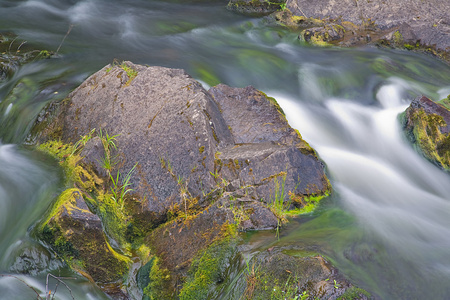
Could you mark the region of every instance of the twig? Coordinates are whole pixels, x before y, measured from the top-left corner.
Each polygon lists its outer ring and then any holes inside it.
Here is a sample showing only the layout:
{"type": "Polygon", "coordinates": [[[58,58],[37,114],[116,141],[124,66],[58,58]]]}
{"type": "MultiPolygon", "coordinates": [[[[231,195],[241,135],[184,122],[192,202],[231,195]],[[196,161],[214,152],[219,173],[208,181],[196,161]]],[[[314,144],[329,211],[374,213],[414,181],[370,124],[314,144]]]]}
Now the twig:
{"type": "MultiPolygon", "coordinates": [[[[69,277],[57,277],[50,273],[47,274],[46,283],[46,299],[49,300],[50,300],[51,291],[50,293],[48,290],[48,286],[49,276],[50,276],[57,280],[57,281],[62,283],[68,289],[73,300],[75,300],[74,295],[73,297],[72,291],[69,287],[62,279],[75,279],[77,278],[69,277]]],[[[56,294],[56,289],[57,291],[58,283],[55,288],[55,293],[54,291],[52,299],[54,299],[54,295],[56,294]]]]}
{"type": "Polygon", "coordinates": [[[13,44],[18,37],[15,37],[11,42],[8,48],[8,54],[10,54],[11,50],[11,48],[13,44]]]}
{"type": "Polygon", "coordinates": [[[16,54],[17,53],[21,50],[20,49],[23,45],[27,43],[27,41],[23,41],[16,50],[16,54]]]}
{"type": "Polygon", "coordinates": [[[5,277],[11,277],[16,279],[20,281],[35,292],[37,296],[37,299],[44,300],[40,295],[36,289],[31,286],[23,280],[16,276],[12,275],[10,275],[0,274],[0,276],[5,277]]]}
{"type": "Polygon", "coordinates": [[[62,45],[67,37],[70,33],[74,25],[72,23],[69,27],[69,28],[66,34],[58,47],[55,53],[55,55],[57,55],[62,45]]]}

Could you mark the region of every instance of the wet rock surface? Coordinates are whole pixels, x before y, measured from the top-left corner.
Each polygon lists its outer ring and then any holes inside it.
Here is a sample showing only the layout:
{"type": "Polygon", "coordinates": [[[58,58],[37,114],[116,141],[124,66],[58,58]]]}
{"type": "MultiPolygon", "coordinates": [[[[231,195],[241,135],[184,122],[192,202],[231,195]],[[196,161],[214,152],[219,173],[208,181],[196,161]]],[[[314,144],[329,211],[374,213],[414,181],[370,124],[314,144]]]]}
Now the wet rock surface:
{"type": "Polygon", "coordinates": [[[102,222],[98,216],[90,212],[79,189],[68,189],[60,196],[57,207],[53,210],[53,216],[43,223],[37,233],[44,241],[52,246],[64,259],[73,268],[90,279],[101,284],[115,282],[121,280],[127,271],[129,262],[127,258],[123,257],[114,251],[109,244],[103,231],[102,222]]]}
{"type": "MultiPolygon", "coordinates": [[[[346,0],[342,1],[326,0],[313,1],[309,0],[287,0],[280,8],[267,17],[269,25],[272,21],[300,32],[299,38],[307,42],[318,45],[335,45],[347,47],[358,46],[370,44],[419,51],[433,54],[445,60],[450,61],[450,15],[447,0],[417,1],[404,0],[400,1],[388,1],[380,0],[368,1],[346,0]]],[[[252,6],[247,6],[247,10],[239,11],[247,14],[252,12],[252,6]]],[[[235,1],[231,0],[229,6],[235,1]]]]}
{"type": "Polygon", "coordinates": [[[450,119],[449,100],[448,98],[441,101],[435,102],[424,96],[421,96],[414,99],[401,118],[403,124],[403,128],[407,138],[418,152],[422,153],[426,158],[441,168],[446,170],[450,170],[450,139],[449,135],[450,129],[450,119]]]}
{"type": "Polygon", "coordinates": [[[321,0],[317,1],[305,0],[287,0],[286,7],[292,11],[295,15],[324,19],[325,18],[339,19],[340,18],[358,25],[363,25],[368,22],[373,22],[382,29],[399,27],[401,34],[412,41],[420,40],[422,44],[431,45],[436,45],[437,49],[446,50],[450,45],[450,16],[448,8],[448,1],[444,0],[418,1],[411,1],[407,0],[399,1],[385,1],[381,0],[367,1],[343,0],[345,1],[321,0]],[[408,27],[409,31],[404,27],[405,23],[408,27]]]}
{"type": "Polygon", "coordinates": [[[253,16],[262,16],[267,15],[276,11],[280,9],[284,2],[281,0],[268,1],[252,0],[230,0],[227,6],[228,9],[236,12],[245,14],[253,16]]]}
{"type": "Polygon", "coordinates": [[[50,139],[60,136],[64,144],[55,144],[47,147],[58,152],[61,163],[72,162],[74,184],[78,189],[69,188],[62,194],[71,196],[48,221],[42,230],[48,243],[60,254],[83,257],[79,261],[88,261],[84,269],[74,268],[87,277],[99,283],[114,286],[115,290],[104,290],[111,295],[120,294],[120,279],[126,278],[131,259],[140,260],[145,267],[140,274],[144,296],[149,298],[168,299],[178,296],[182,299],[205,299],[223,288],[229,271],[238,268],[240,257],[236,247],[238,230],[277,229],[285,219],[272,206],[277,197],[286,202],[281,209],[300,209],[314,204],[307,202],[309,197],[327,196],[331,188],[322,164],[314,151],[288,123],[276,100],[251,87],[237,88],[219,85],[207,91],[196,81],[182,70],[143,66],[125,62],[120,65],[109,65],[91,76],[54,110],[56,115],[45,132],[50,139]],[[117,197],[124,174],[128,174],[130,193],[121,197],[117,197]],[[73,237],[90,235],[98,242],[94,248],[87,249],[83,242],[73,237]],[[104,239],[105,230],[113,246],[122,249],[126,256],[116,255],[104,239]],[[56,240],[61,237],[70,246],[71,254],[57,247],[56,240]],[[94,213],[89,212],[83,198],[89,199],[88,204],[94,213]],[[130,248],[140,253],[134,258],[130,248]],[[107,146],[108,139],[115,144],[107,146]],[[109,169],[104,166],[107,162],[111,164],[109,169]],[[108,271],[115,270],[116,277],[108,271]]]}
{"type": "MultiPolygon", "coordinates": [[[[298,133],[289,126],[275,100],[252,88],[235,89],[222,85],[212,88],[209,92],[183,71],[156,67],[145,67],[126,62],[127,66],[137,72],[137,77],[131,80],[123,68],[116,66],[106,67],[92,76],[69,96],[70,100],[64,105],[64,116],[54,123],[62,133],[63,141],[74,143],[93,129],[101,129],[117,140],[118,150],[114,153],[121,161],[116,167],[124,175],[137,163],[136,170],[130,180],[136,193],[142,200],[143,210],[153,213],[155,219],[151,221],[156,225],[165,221],[169,210],[176,206],[184,206],[184,196],[195,200],[197,208],[206,208],[209,204],[206,195],[218,188],[222,181],[230,182],[238,180],[238,188],[248,185],[255,186],[258,200],[263,199],[268,203],[275,190],[275,179],[285,176],[286,190],[298,195],[321,194],[329,190],[329,183],[323,171],[323,167],[314,152],[298,133]]],[[[94,166],[101,175],[106,176],[101,164],[101,158],[104,154],[98,139],[93,138],[87,142],[84,150],[85,162],[94,166]]]]}
{"type": "Polygon", "coordinates": [[[240,280],[236,282],[232,292],[228,296],[233,297],[237,294],[242,294],[249,299],[277,299],[280,297],[284,299],[290,299],[301,296],[305,299],[371,299],[371,296],[365,291],[355,287],[339,273],[337,269],[333,267],[327,259],[313,251],[286,246],[275,246],[260,252],[247,261],[240,280]]]}

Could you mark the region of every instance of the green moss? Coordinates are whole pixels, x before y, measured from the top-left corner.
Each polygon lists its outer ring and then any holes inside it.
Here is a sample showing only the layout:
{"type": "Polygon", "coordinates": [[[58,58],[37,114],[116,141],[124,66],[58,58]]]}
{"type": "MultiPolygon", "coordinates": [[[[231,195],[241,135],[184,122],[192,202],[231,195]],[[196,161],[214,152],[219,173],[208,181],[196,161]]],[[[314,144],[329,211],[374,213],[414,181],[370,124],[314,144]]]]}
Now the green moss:
{"type": "Polygon", "coordinates": [[[82,158],[76,155],[71,155],[73,151],[73,146],[69,144],[65,144],[60,141],[50,141],[45,143],[38,146],[37,150],[44,152],[52,156],[59,161],[59,163],[64,170],[66,184],[70,184],[70,183],[75,181],[73,172],[76,165],[82,158]]]}
{"type": "Polygon", "coordinates": [[[204,146],[200,146],[202,147],[199,147],[199,153],[201,154],[205,151],[205,147],[204,146]]]}
{"type": "MultiPolygon", "coordinates": [[[[81,163],[83,159],[74,151],[75,147],[70,144],[65,144],[60,141],[50,141],[37,147],[38,149],[55,157],[60,163],[64,170],[67,187],[75,185],[79,188],[78,193],[86,193],[92,197],[85,197],[86,202],[94,209],[96,214],[100,217],[107,233],[112,238],[120,245],[125,248],[129,248],[129,243],[135,243],[144,233],[139,231],[132,223],[133,219],[125,214],[120,204],[114,201],[110,193],[105,193],[106,183],[91,170],[85,165],[81,163]]],[[[63,204],[75,189],[69,189],[64,191],[55,203],[55,207],[59,207],[62,202],[63,204]]],[[[49,214],[48,219],[52,217],[55,213],[54,211],[49,214]]]]}
{"type": "Polygon", "coordinates": [[[83,209],[77,206],[77,202],[82,198],[80,189],[72,188],[66,190],[60,195],[50,211],[39,226],[37,226],[36,233],[39,238],[51,246],[54,251],[73,269],[88,277],[92,277],[95,281],[104,282],[112,282],[120,279],[128,272],[128,266],[132,263],[129,258],[119,254],[112,249],[101,230],[95,226],[91,227],[83,225],[85,216],[90,219],[91,212],[87,209],[83,209]],[[77,216],[71,219],[71,215],[77,216]]]}
{"type": "Polygon", "coordinates": [[[402,35],[399,31],[396,31],[393,35],[393,40],[396,44],[400,44],[403,43],[404,39],[402,35]]]}
{"type": "Polygon", "coordinates": [[[40,226],[40,231],[38,235],[66,260],[71,267],[83,274],[83,272],[97,279],[105,277],[106,281],[110,279],[115,281],[127,272],[130,259],[114,251],[101,233],[97,238],[83,236],[75,237],[70,236],[70,230],[90,230],[86,228],[80,228],[81,224],[69,218],[60,219],[64,213],[72,214],[72,212],[91,214],[90,210],[83,210],[76,206],[76,199],[81,196],[101,219],[104,227],[110,238],[114,239],[125,250],[129,248],[126,238],[126,231],[130,218],[124,214],[119,204],[112,199],[111,194],[103,192],[106,188],[104,181],[100,178],[87,166],[82,163],[82,158],[76,152],[76,147],[69,144],[65,144],[60,141],[51,141],[37,147],[38,149],[55,157],[59,162],[64,171],[66,180],[66,186],[70,187],[74,185],[78,188],[69,188],[62,192],[49,211],[40,226]],[[65,230],[60,229],[64,221],[65,230]],[[97,262],[91,264],[91,260],[97,262]]]}
{"type": "Polygon", "coordinates": [[[235,240],[231,237],[227,237],[215,242],[209,246],[206,250],[200,252],[194,259],[189,270],[189,274],[186,282],[180,292],[179,296],[180,300],[195,300],[208,299],[215,287],[225,280],[224,275],[235,250],[235,240]]]}
{"type": "Polygon", "coordinates": [[[129,248],[128,240],[127,242],[126,237],[126,233],[128,224],[127,223],[127,217],[122,210],[120,205],[112,199],[111,194],[107,193],[108,194],[99,194],[95,199],[91,198],[88,200],[91,206],[93,206],[97,215],[101,218],[106,231],[110,237],[114,239],[118,244],[124,248],[129,248]]]}
{"type": "Polygon", "coordinates": [[[41,230],[45,231],[43,230],[44,226],[48,226],[48,222],[58,214],[64,205],[68,210],[69,213],[73,207],[73,203],[72,205],[71,201],[73,198],[74,194],[79,194],[80,190],[75,188],[71,188],[66,190],[61,193],[57,199],[53,204],[50,211],[49,211],[41,224],[41,230]]]}
{"type": "Polygon", "coordinates": [[[280,274],[274,274],[277,272],[260,266],[258,261],[253,261],[252,263],[248,263],[245,271],[246,281],[246,288],[244,292],[244,299],[260,300],[264,300],[268,299],[273,300],[297,299],[299,292],[297,285],[298,280],[296,276],[285,271],[280,274]]]}
{"type": "Polygon", "coordinates": [[[128,82],[127,80],[126,85],[129,85],[132,81],[138,74],[138,71],[129,66],[124,63],[122,63],[119,67],[124,70],[127,74],[128,78],[128,82]]]}
{"type": "Polygon", "coordinates": [[[368,292],[360,288],[352,287],[348,289],[347,289],[343,295],[337,298],[337,300],[355,300],[360,299],[365,296],[367,297],[371,297],[371,294],[368,292]]]}
{"type": "Polygon", "coordinates": [[[289,193],[292,203],[299,202],[303,206],[292,210],[290,210],[286,211],[286,214],[290,216],[294,216],[304,214],[308,214],[314,211],[322,200],[330,195],[330,193],[327,189],[323,194],[315,194],[308,196],[299,198],[299,196],[292,194],[294,193],[289,193]]]}
{"type": "Polygon", "coordinates": [[[422,109],[418,109],[411,114],[411,119],[414,125],[411,132],[414,138],[413,142],[415,142],[416,146],[420,152],[422,152],[425,157],[431,161],[436,163],[445,169],[450,169],[450,138],[448,134],[442,134],[440,130],[441,126],[446,126],[445,122],[441,116],[434,114],[428,114],[422,109]]]}
{"type": "Polygon", "coordinates": [[[144,290],[144,296],[148,299],[154,300],[165,299],[170,299],[174,298],[171,291],[172,290],[169,286],[171,279],[170,272],[166,269],[161,267],[160,259],[155,256],[147,263],[146,267],[148,270],[148,275],[147,279],[148,283],[144,290]]]}
{"type": "Polygon", "coordinates": [[[450,95],[447,96],[447,97],[439,101],[436,102],[440,104],[443,105],[446,109],[450,110],[450,95]]]}

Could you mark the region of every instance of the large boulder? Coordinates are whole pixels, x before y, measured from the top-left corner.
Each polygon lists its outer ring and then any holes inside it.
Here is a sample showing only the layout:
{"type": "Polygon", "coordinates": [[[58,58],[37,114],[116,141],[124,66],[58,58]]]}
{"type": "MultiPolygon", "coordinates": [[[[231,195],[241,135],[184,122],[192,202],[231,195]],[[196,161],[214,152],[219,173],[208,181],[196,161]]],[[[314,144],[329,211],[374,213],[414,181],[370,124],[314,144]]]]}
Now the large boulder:
{"type": "Polygon", "coordinates": [[[424,96],[421,96],[414,99],[401,118],[406,136],[416,149],[421,153],[429,160],[440,167],[446,170],[450,170],[450,110],[445,105],[449,105],[449,100],[445,99],[439,103],[435,102],[424,96]]]}
{"type": "MultiPolygon", "coordinates": [[[[63,141],[74,143],[95,128],[114,136],[118,146],[116,171],[126,175],[137,164],[136,170],[131,176],[134,192],[141,199],[142,211],[148,213],[149,221],[156,225],[167,220],[167,213],[177,207],[184,207],[186,198],[195,199],[195,205],[199,208],[206,208],[211,200],[210,193],[232,182],[239,188],[250,185],[257,189],[256,201],[262,199],[269,204],[276,192],[276,183],[285,185],[286,197],[289,191],[297,207],[303,206],[301,199],[308,196],[326,194],[330,187],[321,163],[314,152],[298,133],[289,126],[275,100],[252,88],[234,89],[221,84],[208,92],[195,80],[183,71],[158,67],[145,67],[127,62],[119,66],[107,66],[90,77],[70,95],[64,105],[58,121],[53,124],[55,130],[61,132],[63,141]]],[[[94,138],[87,142],[85,148],[90,149],[82,153],[85,162],[89,162],[99,173],[105,175],[102,163],[103,149],[94,138]]]]}
{"type": "MultiPolygon", "coordinates": [[[[40,235],[59,253],[64,256],[65,250],[57,245],[58,240],[65,241],[73,255],[97,255],[87,250],[82,242],[73,238],[93,228],[106,231],[110,244],[145,265],[139,277],[145,295],[151,298],[168,299],[179,296],[183,299],[205,299],[221,288],[232,261],[240,261],[236,247],[238,230],[278,229],[285,220],[286,210],[297,214],[309,212],[316,206],[319,200],[329,194],[331,187],[316,153],[287,122],[281,109],[274,99],[251,87],[237,88],[219,85],[208,90],[182,70],[137,65],[126,62],[119,65],[109,65],[91,76],[54,110],[56,116],[45,121],[49,125],[43,133],[52,141],[42,144],[41,148],[55,155],[66,170],[68,188],[63,194],[68,200],[57,205],[58,210],[50,213],[45,224],[40,227],[40,235]],[[180,290],[179,282],[186,282],[180,290]]],[[[108,273],[99,277],[100,272],[92,267],[78,271],[100,283],[116,281],[128,271],[127,258],[117,261],[116,278],[108,273]]],[[[98,244],[96,248],[105,254],[105,245],[98,244]]],[[[102,261],[91,261],[104,267],[102,261]]],[[[106,254],[104,259],[109,263],[110,257],[106,254]]]]}
{"type": "MultiPolygon", "coordinates": [[[[209,191],[216,185],[210,172],[214,165],[214,157],[219,145],[232,144],[232,138],[222,119],[216,104],[200,84],[183,71],[158,67],[145,67],[128,62],[122,66],[108,66],[91,76],[69,96],[70,101],[66,108],[62,122],[62,137],[64,141],[73,143],[93,129],[101,129],[116,139],[119,150],[117,154],[122,160],[118,166],[123,174],[128,173],[136,163],[138,168],[131,178],[135,191],[140,194],[145,210],[153,212],[154,223],[164,222],[166,213],[172,205],[182,205],[178,180],[183,180],[191,196],[199,199],[199,205],[203,205],[201,196],[204,191],[209,191]],[[133,72],[137,73],[135,78],[131,78],[133,72]]],[[[98,159],[91,159],[97,170],[101,170],[102,166],[98,159]]],[[[92,152],[98,157],[104,154],[92,152]]]]}

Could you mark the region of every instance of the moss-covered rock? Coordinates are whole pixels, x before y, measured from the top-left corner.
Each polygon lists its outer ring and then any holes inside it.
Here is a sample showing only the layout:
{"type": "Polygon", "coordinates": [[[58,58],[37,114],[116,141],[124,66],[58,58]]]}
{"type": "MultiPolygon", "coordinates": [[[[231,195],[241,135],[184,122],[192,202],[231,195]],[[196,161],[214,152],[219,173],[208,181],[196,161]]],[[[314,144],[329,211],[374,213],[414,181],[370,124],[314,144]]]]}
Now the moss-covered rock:
{"type": "Polygon", "coordinates": [[[192,262],[194,258],[198,256],[213,243],[221,243],[226,239],[234,238],[236,234],[236,226],[231,211],[219,201],[203,211],[188,215],[183,214],[175,219],[158,228],[146,239],[146,243],[151,246],[153,252],[160,260],[159,270],[167,270],[170,275],[167,281],[157,282],[153,281],[151,288],[146,289],[153,292],[147,292],[148,296],[154,295],[155,291],[164,290],[169,294],[176,295],[175,290],[180,281],[183,282],[188,274],[188,270],[192,268],[192,262]],[[157,286],[157,283],[166,286],[164,289],[157,286]]]}
{"type": "Polygon", "coordinates": [[[273,247],[265,251],[261,252],[248,261],[244,267],[242,279],[246,283],[242,285],[237,284],[235,288],[243,290],[243,296],[247,299],[292,299],[296,298],[305,299],[369,299],[370,294],[363,290],[354,288],[325,258],[314,252],[300,249],[289,249],[281,247],[273,247]]]}
{"type": "Polygon", "coordinates": [[[60,195],[45,221],[39,225],[37,234],[45,242],[49,244],[56,253],[58,253],[71,268],[76,270],[83,275],[99,283],[111,283],[121,281],[127,273],[131,260],[113,250],[109,244],[104,234],[100,218],[94,214],[90,212],[79,189],[74,188],[66,190],[60,195]]]}
{"type": "Polygon", "coordinates": [[[188,276],[184,285],[180,292],[179,296],[180,300],[201,300],[214,298],[213,295],[219,293],[220,287],[226,280],[228,276],[227,272],[231,264],[232,259],[236,253],[236,241],[231,237],[229,236],[221,240],[216,241],[207,248],[201,251],[195,256],[189,269],[188,276]]]}
{"type": "Polygon", "coordinates": [[[401,119],[406,136],[413,145],[415,149],[424,155],[424,157],[445,170],[450,170],[450,139],[449,135],[450,129],[450,112],[445,106],[447,100],[443,99],[442,104],[434,102],[423,96],[415,99],[413,101],[406,111],[401,115],[401,119]]]}
{"type": "Polygon", "coordinates": [[[60,196],[66,198],[74,192],[84,204],[82,214],[88,214],[87,205],[94,214],[89,215],[109,238],[104,247],[98,243],[95,263],[103,265],[102,258],[116,267],[117,277],[97,278],[98,270],[87,267],[82,254],[89,253],[81,241],[71,239],[69,225],[79,230],[84,230],[75,215],[63,212],[75,211],[77,206],[65,200],[58,204],[41,227],[41,236],[69,261],[73,260],[82,266],[76,269],[97,281],[119,279],[126,273],[126,259],[111,263],[115,252],[108,253],[109,243],[142,264],[139,279],[144,295],[150,299],[170,299],[176,297],[187,299],[200,299],[211,297],[220,291],[230,261],[235,255],[236,231],[241,230],[273,229],[279,227],[287,214],[282,211],[296,209],[296,213],[311,212],[322,197],[328,195],[331,187],[316,153],[288,123],[276,100],[251,87],[240,89],[219,85],[207,91],[184,71],[157,67],[146,67],[126,62],[107,66],[91,76],[58,107],[45,135],[51,140],[41,145],[40,149],[55,156],[65,170],[67,190],[60,196]]]}

